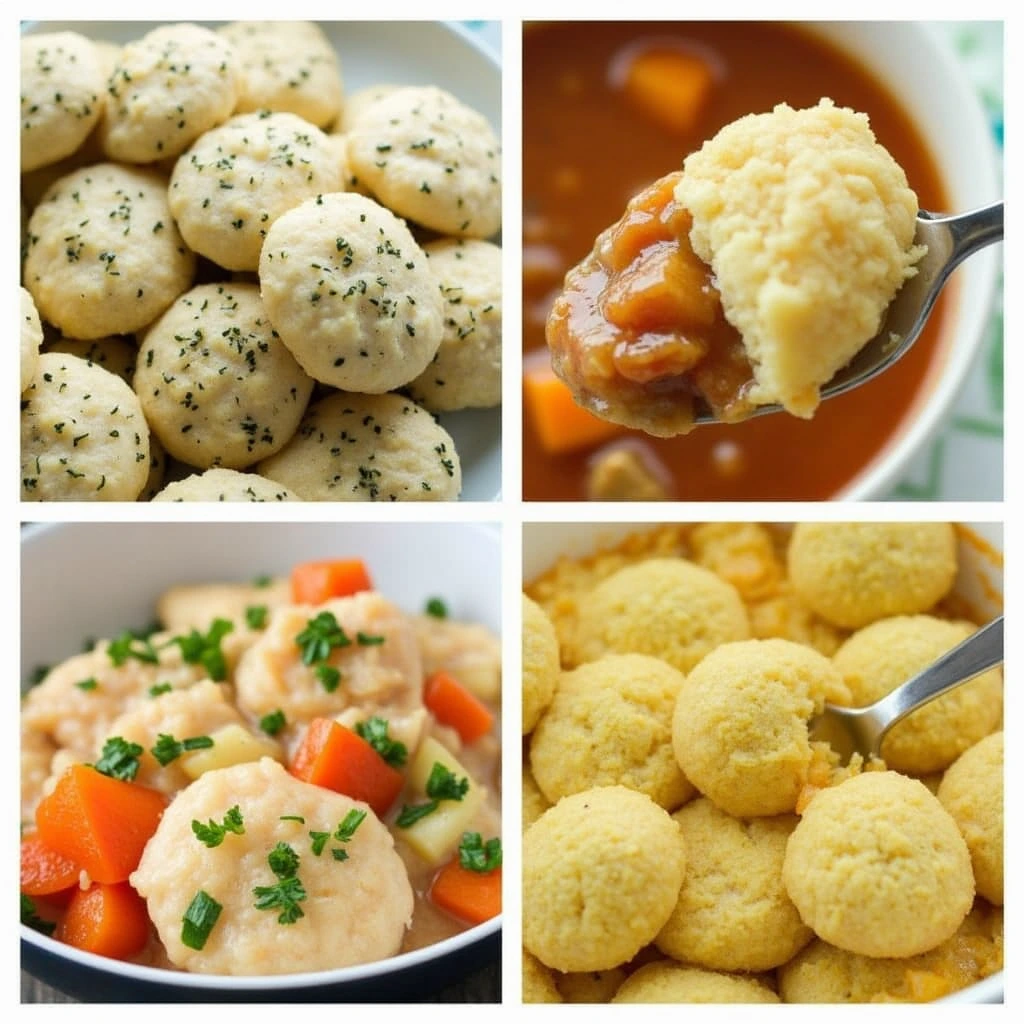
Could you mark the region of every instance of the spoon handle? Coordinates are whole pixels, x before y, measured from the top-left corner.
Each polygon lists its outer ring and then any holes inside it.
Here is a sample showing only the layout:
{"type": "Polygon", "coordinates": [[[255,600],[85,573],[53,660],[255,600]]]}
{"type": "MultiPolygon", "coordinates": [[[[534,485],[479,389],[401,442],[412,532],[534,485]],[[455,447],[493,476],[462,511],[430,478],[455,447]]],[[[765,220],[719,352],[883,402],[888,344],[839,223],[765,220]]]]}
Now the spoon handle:
{"type": "Polygon", "coordinates": [[[958,645],[919,674],[897,688],[873,706],[878,719],[887,722],[886,731],[908,714],[960,684],[1000,664],[1003,660],[1004,638],[1004,616],[999,616],[958,645]]]}
{"type": "Polygon", "coordinates": [[[1000,200],[991,204],[964,213],[947,216],[940,216],[933,219],[947,228],[952,245],[947,264],[947,274],[971,254],[988,245],[1002,240],[1004,236],[1004,202],[1000,200]]]}

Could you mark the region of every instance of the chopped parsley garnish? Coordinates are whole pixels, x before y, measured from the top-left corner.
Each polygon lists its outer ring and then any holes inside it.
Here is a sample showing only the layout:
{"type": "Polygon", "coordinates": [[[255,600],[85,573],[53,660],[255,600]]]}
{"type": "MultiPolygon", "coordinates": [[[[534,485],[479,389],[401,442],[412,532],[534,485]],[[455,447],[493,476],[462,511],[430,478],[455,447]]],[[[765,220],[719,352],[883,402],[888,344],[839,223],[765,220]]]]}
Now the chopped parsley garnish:
{"type": "Polygon", "coordinates": [[[388,721],[378,716],[374,716],[366,721],[356,723],[355,730],[360,737],[372,746],[375,751],[390,765],[394,767],[400,767],[405,764],[408,752],[406,746],[401,742],[391,739],[388,735],[388,721]]]}
{"type": "Polygon", "coordinates": [[[306,628],[295,637],[295,641],[302,651],[302,663],[309,665],[326,660],[334,648],[349,646],[351,641],[337,621],[333,613],[324,611],[308,621],[306,628]]]}
{"type": "Polygon", "coordinates": [[[360,646],[374,646],[383,644],[386,638],[382,635],[371,635],[359,631],[357,634],[357,641],[360,646]]]}
{"type": "Polygon", "coordinates": [[[257,886],[252,891],[256,897],[255,908],[262,910],[279,910],[278,924],[292,924],[304,915],[299,903],[308,897],[297,874],[299,856],[289,844],[279,842],[268,856],[268,864],[278,879],[278,883],[268,886],[257,886]]]}
{"type": "Polygon", "coordinates": [[[106,740],[103,746],[100,759],[93,765],[95,769],[105,775],[124,781],[132,781],[136,777],[139,767],[139,758],[144,751],[143,747],[137,743],[129,742],[121,737],[113,737],[106,740]]]}
{"type": "Polygon", "coordinates": [[[336,692],[341,680],[341,671],[330,665],[324,663],[316,666],[314,673],[326,692],[331,693],[336,692]]]}
{"type": "Polygon", "coordinates": [[[269,575],[261,575],[254,578],[252,582],[253,586],[257,588],[265,588],[269,587],[272,581],[272,577],[269,575]]]}
{"type": "Polygon", "coordinates": [[[159,658],[157,650],[148,636],[140,637],[131,631],[127,630],[110,642],[107,648],[107,653],[113,664],[118,667],[122,666],[131,658],[150,664],[159,664],[159,658]]]}
{"type": "Polygon", "coordinates": [[[447,768],[439,762],[434,762],[426,786],[426,795],[431,798],[427,803],[415,805],[404,805],[395,823],[399,827],[406,828],[437,810],[441,800],[462,801],[469,787],[468,778],[459,779],[447,768]]]}
{"type": "Polygon", "coordinates": [[[99,684],[95,677],[90,677],[74,683],[75,687],[83,691],[93,691],[97,689],[99,684]]]}
{"type": "Polygon", "coordinates": [[[365,820],[367,813],[365,810],[360,810],[353,808],[347,812],[345,817],[340,823],[334,834],[334,838],[342,842],[347,842],[351,840],[361,824],[365,820]]]}
{"type": "Polygon", "coordinates": [[[463,832],[459,848],[459,862],[462,867],[480,873],[492,872],[502,865],[502,846],[501,839],[496,837],[483,842],[480,832],[463,832]]]}
{"type": "Polygon", "coordinates": [[[24,893],[20,893],[21,905],[21,923],[46,935],[52,935],[56,926],[56,922],[46,920],[38,915],[34,901],[24,893]]]}
{"type": "Polygon", "coordinates": [[[312,851],[315,856],[320,856],[331,834],[329,832],[317,831],[310,831],[309,834],[311,841],[311,847],[312,851]]]}
{"type": "Polygon", "coordinates": [[[260,729],[269,735],[274,736],[278,734],[286,725],[286,718],[283,710],[278,709],[261,717],[259,723],[260,729]]]}
{"type": "Polygon", "coordinates": [[[169,764],[185,752],[201,749],[207,749],[215,746],[212,738],[208,736],[197,736],[178,741],[172,735],[159,733],[156,744],[150,749],[154,757],[163,767],[169,764]]]}
{"type": "Polygon", "coordinates": [[[154,698],[172,691],[172,685],[167,682],[152,685],[148,691],[149,696],[154,698]]]}
{"type": "Polygon", "coordinates": [[[305,824],[305,818],[300,815],[283,815],[279,817],[279,820],[284,821],[294,821],[301,824],[305,824]]]}
{"type": "Polygon", "coordinates": [[[175,637],[171,642],[180,647],[184,661],[190,664],[202,664],[213,681],[223,681],[227,676],[226,660],[220,645],[221,639],[235,628],[231,621],[216,617],[205,635],[194,629],[188,635],[175,637]]]}
{"type": "Polygon", "coordinates": [[[36,665],[30,673],[28,682],[30,686],[36,685],[46,678],[51,669],[51,665],[36,665]]]}
{"type": "Polygon", "coordinates": [[[245,608],[245,619],[249,628],[254,629],[263,629],[265,626],[269,609],[267,605],[252,605],[245,608]]]}
{"type": "Polygon", "coordinates": [[[202,950],[222,910],[222,905],[203,890],[198,890],[192,900],[183,917],[181,940],[184,945],[195,950],[202,950]]]}
{"type": "Polygon", "coordinates": [[[448,616],[448,609],[446,603],[440,598],[436,597],[432,597],[427,600],[425,607],[426,614],[439,619],[446,619],[448,616]]]}
{"type": "Polygon", "coordinates": [[[212,819],[208,819],[208,824],[205,825],[197,819],[193,819],[191,826],[196,838],[209,848],[220,846],[228,832],[238,835],[245,834],[243,817],[237,803],[225,813],[222,823],[218,824],[212,819]]]}

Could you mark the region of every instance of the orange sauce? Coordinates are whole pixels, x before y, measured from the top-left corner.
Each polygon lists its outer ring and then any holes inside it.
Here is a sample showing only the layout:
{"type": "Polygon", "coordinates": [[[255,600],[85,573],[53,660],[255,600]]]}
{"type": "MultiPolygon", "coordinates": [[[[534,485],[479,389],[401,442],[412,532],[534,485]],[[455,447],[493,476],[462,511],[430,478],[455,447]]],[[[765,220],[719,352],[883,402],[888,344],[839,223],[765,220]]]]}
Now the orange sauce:
{"type": "MultiPolygon", "coordinates": [[[[789,23],[734,22],[652,23],[579,22],[530,24],[523,32],[523,232],[528,254],[523,287],[523,341],[525,353],[545,347],[544,325],[565,274],[592,250],[596,236],[620,218],[630,199],[660,177],[680,168],[686,156],[728,123],[748,113],[767,111],[781,101],[796,107],[814,106],[822,96],[868,114],[877,138],[901,164],[924,209],[947,210],[947,196],[935,163],[915,125],[893,96],[860,65],[828,43],[789,23]],[[702,55],[716,73],[700,115],[690,127],[673,132],[638,108],[622,86],[623,57],[647,49],[679,48],[702,55]]],[[[758,417],[742,423],[703,426],[684,436],[663,440],[640,433],[630,434],[670,482],[670,497],[686,500],[827,499],[837,494],[871,463],[912,418],[940,361],[940,341],[947,300],[941,299],[922,337],[896,365],[865,386],[822,404],[810,422],[782,414],[758,417]]],[[[523,430],[523,497],[528,500],[582,500],[586,496],[588,471],[600,448],[558,455],[547,453],[525,414],[523,430]]]]}

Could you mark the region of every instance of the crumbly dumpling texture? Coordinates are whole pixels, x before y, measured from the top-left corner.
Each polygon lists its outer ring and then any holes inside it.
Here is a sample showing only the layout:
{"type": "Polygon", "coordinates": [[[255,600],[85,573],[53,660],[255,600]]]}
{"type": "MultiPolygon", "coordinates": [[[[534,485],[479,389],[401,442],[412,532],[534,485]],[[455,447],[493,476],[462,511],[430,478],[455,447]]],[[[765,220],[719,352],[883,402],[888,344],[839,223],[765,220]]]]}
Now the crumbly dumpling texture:
{"type": "Polygon", "coordinates": [[[103,113],[106,93],[103,66],[92,42],[77,32],[27,34],[21,38],[20,111],[20,165],[23,172],[46,166],[72,154],[85,140],[103,113]]]}
{"type": "Polygon", "coordinates": [[[812,649],[783,639],[765,639],[723,644],[706,657],[688,674],[677,698],[671,736],[675,755],[687,778],[725,812],[738,816],[774,815],[794,811],[814,755],[807,728],[810,718],[821,711],[826,700],[844,695],[842,679],[827,657],[812,649]]]}
{"type": "Polygon", "coordinates": [[[145,899],[152,920],[172,962],[179,968],[205,974],[260,975],[325,970],[387,958],[398,952],[413,910],[413,893],[407,874],[387,829],[366,805],[327,789],[302,782],[269,757],[257,762],[208,771],[170,803],[130,882],[145,899]],[[280,907],[259,908],[252,890],[279,882],[267,859],[279,843],[286,843],[298,857],[297,874],[307,897],[296,904],[303,915],[286,927],[279,922],[280,907]],[[182,919],[199,887],[223,907],[201,950],[194,950],[182,942],[182,919]],[[333,833],[352,809],[367,813],[344,848],[349,856],[341,863],[325,851],[319,858],[310,852],[309,830],[333,833]],[[196,840],[191,821],[220,821],[236,805],[243,820],[244,834],[229,834],[221,844],[211,848],[196,840]]]}
{"type": "Polygon", "coordinates": [[[994,905],[1002,906],[1004,897],[1004,813],[1003,809],[1004,735],[1001,730],[986,737],[963,753],[943,775],[937,794],[939,800],[956,822],[969,848],[978,893],[994,905]]]}
{"type": "Polygon", "coordinates": [[[106,337],[86,340],[61,337],[47,345],[46,350],[50,352],[60,352],[74,355],[114,373],[130,385],[134,378],[138,349],[132,339],[117,334],[106,337]]]}
{"type": "Polygon", "coordinates": [[[552,702],[531,735],[529,755],[532,773],[545,797],[553,804],[567,795],[598,786],[621,785],[643,793],[671,812],[696,792],[681,770],[672,750],[672,722],[677,696],[684,681],[682,674],[664,661],[642,654],[611,654],[561,675],[552,702]]]}
{"type": "Polygon", "coordinates": [[[779,1003],[779,998],[771,989],[752,978],[706,970],[696,967],[683,965],[673,960],[664,960],[644,965],[628,977],[612,999],[612,1003],[779,1003]]]}
{"type": "Polygon", "coordinates": [[[393,93],[404,86],[396,84],[382,83],[358,89],[346,95],[343,108],[335,129],[347,134],[371,105],[393,93]]]}
{"type": "Polygon", "coordinates": [[[255,473],[245,472],[217,467],[170,483],[152,497],[153,501],[273,502],[302,500],[298,495],[280,483],[255,473]]]}
{"type": "Polygon", "coordinates": [[[553,972],[524,949],[522,953],[522,1002],[527,1003],[559,1003],[563,1001],[555,982],[553,972]]]}
{"type": "Polygon", "coordinates": [[[560,669],[558,642],[554,627],[544,610],[525,594],[522,597],[522,730],[524,734],[531,732],[550,703],[557,687],[560,669]]]}
{"type": "MultiPolygon", "coordinates": [[[[1002,670],[996,667],[922,706],[895,725],[882,741],[881,755],[889,767],[914,775],[942,771],[970,747],[997,728],[1002,712],[1002,670]]],[[[885,696],[970,636],[977,628],[969,622],[947,620],[925,615],[885,618],[854,633],[838,650],[832,660],[851,692],[853,706],[866,706],[885,696]]]]}
{"type": "Polygon", "coordinates": [[[106,113],[100,127],[103,148],[111,159],[131,163],[150,163],[180,154],[202,134],[228,118],[235,108],[242,80],[240,62],[233,48],[219,34],[195,24],[184,23],[160,26],[122,48],[108,81],[106,113]]]}
{"type": "Polygon", "coordinates": [[[19,355],[20,359],[20,388],[23,393],[31,383],[38,364],[40,348],[43,340],[43,331],[38,312],[31,294],[22,286],[20,290],[21,302],[21,321],[19,355]]]}
{"type": "Polygon", "coordinates": [[[868,522],[826,523],[801,522],[794,527],[787,553],[787,570],[797,596],[817,614],[838,627],[856,629],[882,618],[928,611],[951,590],[957,574],[956,534],[951,523],[906,522],[902,523],[868,522]]]}
{"type": "Polygon", "coordinates": [[[792,814],[746,820],[727,815],[706,798],[696,799],[672,815],[680,826],[687,853],[687,869],[675,909],[655,941],[660,951],[676,960],[717,970],[736,971],[763,971],[782,965],[813,938],[813,932],[804,924],[784,888],[781,875],[787,840],[798,820],[792,814]]]}
{"type": "Polygon", "coordinates": [[[377,395],[402,386],[422,372],[436,353],[442,337],[442,294],[427,258],[403,221],[369,198],[353,193],[332,193],[309,199],[282,215],[269,230],[260,256],[259,273],[262,296],[270,318],[295,358],[314,379],[344,390],[377,395]]]}
{"type": "Polygon", "coordinates": [[[281,449],[293,436],[312,392],[313,383],[283,344],[267,316],[256,284],[200,284],[179,297],[146,333],[141,345],[134,386],[151,427],[173,458],[202,469],[218,466],[242,470],[281,449]]]}
{"type": "Polygon", "coordinates": [[[257,270],[264,237],[279,216],[308,198],[343,189],[343,168],[327,136],[315,126],[290,112],[263,112],[237,115],[202,135],[175,163],[168,196],[172,213],[189,247],[229,270],[257,270]]]}
{"type": "Polygon", "coordinates": [[[588,790],[562,799],[527,830],[523,838],[523,945],[545,965],[563,972],[605,970],[627,962],[656,936],[670,913],[683,878],[685,854],[678,827],[667,812],[645,796],[619,785],[588,790]]]}
{"type": "Polygon", "coordinates": [[[496,233],[501,224],[501,146],[487,119],[447,91],[434,86],[409,86],[397,90],[366,107],[349,130],[349,158],[353,171],[381,202],[401,216],[446,235],[484,239],[496,233]]]}
{"type": "Polygon", "coordinates": [[[652,558],[616,571],[580,598],[577,632],[571,659],[574,664],[591,661],[606,653],[642,653],[661,658],[686,673],[711,650],[722,643],[746,639],[749,635],[749,624],[745,608],[735,588],[709,571],[681,558],[652,558]]]}
{"type": "Polygon", "coordinates": [[[866,116],[823,99],[814,107],[798,110],[780,103],[771,112],[747,115],[728,125],[687,159],[675,195],[694,218],[689,238],[697,255],[714,269],[726,317],[741,334],[757,380],[750,397],[757,403],[779,402],[792,414],[809,418],[819,402],[819,390],[879,329],[883,313],[925,250],[913,244],[918,203],[901,167],[875,139],[866,116]]]}
{"type": "Polygon", "coordinates": [[[444,301],[444,328],[440,346],[427,369],[408,386],[410,395],[431,412],[442,412],[468,408],[488,408],[501,404],[502,274],[502,255],[500,247],[483,240],[443,239],[424,245],[430,267],[438,279],[444,301]]]}
{"type": "Polygon", "coordinates": [[[825,941],[854,953],[877,957],[909,957],[931,949],[953,936],[972,906],[975,889],[969,850],[955,823],[938,799],[919,781],[891,771],[874,771],[855,776],[815,794],[788,842],[782,879],[803,920],[825,941]]]}
{"type": "Polygon", "coordinates": [[[577,1004],[609,1003],[627,977],[627,973],[624,966],[601,971],[559,973],[555,978],[556,987],[563,1002],[577,1004]]]}
{"type": "Polygon", "coordinates": [[[337,392],[310,404],[292,440],[280,452],[259,464],[260,473],[290,488],[307,501],[440,501],[456,499],[461,491],[461,467],[451,436],[427,413],[409,399],[394,394],[368,395],[337,392]]]}
{"type": "Polygon", "coordinates": [[[522,768],[522,827],[524,831],[538,819],[551,805],[537,785],[528,764],[524,761],[522,768]]]}
{"type": "Polygon", "coordinates": [[[244,71],[236,109],[240,112],[267,110],[293,113],[321,128],[332,125],[341,110],[343,99],[343,85],[340,61],[332,45],[320,27],[311,22],[265,21],[236,21],[221,27],[216,31],[234,47],[244,71]]]}
{"type": "Polygon", "coordinates": [[[62,353],[43,353],[39,358],[36,377],[22,396],[21,427],[21,495],[23,500],[134,501],[142,490],[149,472],[149,431],[138,397],[120,377],[80,358],[62,353]]]}
{"type": "Polygon", "coordinates": [[[34,298],[41,317],[69,337],[90,340],[114,334],[131,334],[152,322],[191,284],[196,258],[182,240],[168,207],[166,180],[154,171],[106,163],[80,169],[56,181],[34,210],[29,223],[29,243],[23,280],[34,298]]]}

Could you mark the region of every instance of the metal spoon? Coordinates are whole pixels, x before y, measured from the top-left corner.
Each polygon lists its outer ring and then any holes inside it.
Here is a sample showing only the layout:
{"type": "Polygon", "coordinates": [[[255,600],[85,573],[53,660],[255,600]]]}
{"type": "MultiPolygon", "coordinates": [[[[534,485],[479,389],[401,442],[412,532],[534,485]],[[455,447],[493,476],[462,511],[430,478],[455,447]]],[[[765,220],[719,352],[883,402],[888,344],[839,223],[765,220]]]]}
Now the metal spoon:
{"type": "Polygon", "coordinates": [[[849,708],[826,704],[823,713],[812,720],[809,726],[812,740],[827,740],[845,764],[853,753],[858,752],[866,758],[879,754],[884,737],[895,724],[920,707],[980,674],[1003,662],[1003,617],[999,616],[916,675],[873,704],[858,708],[849,708]]]}
{"type": "MultiPolygon", "coordinates": [[[[917,265],[917,274],[904,284],[889,306],[878,333],[821,390],[822,400],[840,395],[872,379],[897,361],[918,338],[941,290],[952,271],[965,259],[983,247],[1003,239],[1003,200],[962,214],[950,215],[920,211],[917,216],[914,244],[927,244],[927,253],[917,265]]],[[[706,406],[695,410],[695,423],[719,422],[706,406]]],[[[782,411],[779,404],[756,406],[749,416],[756,416],[782,411]]]]}

